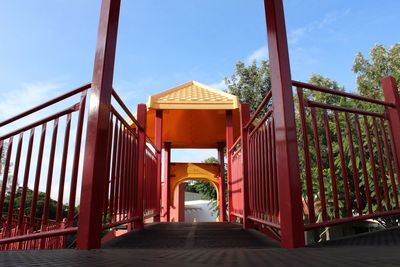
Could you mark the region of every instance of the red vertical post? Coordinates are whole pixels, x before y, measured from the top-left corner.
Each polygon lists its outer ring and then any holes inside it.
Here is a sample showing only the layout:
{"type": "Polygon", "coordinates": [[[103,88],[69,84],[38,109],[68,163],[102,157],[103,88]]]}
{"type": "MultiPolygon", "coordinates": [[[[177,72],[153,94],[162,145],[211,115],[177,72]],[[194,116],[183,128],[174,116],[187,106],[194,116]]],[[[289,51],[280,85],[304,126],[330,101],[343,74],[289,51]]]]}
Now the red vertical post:
{"type": "Polygon", "coordinates": [[[156,110],[155,127],[155,145],[157,150],[156,154],[157,170],[157,208],[159,215],[155,216],[154,219],[155,223],[160,221],[161,207],[161,190],[162,190],[161,186],[162,164],[162,157],[161,153],[162,147],[162,131],[163,111],[161,110],[156,110]]]}
{"type": "Polygon", "coordinates": [[[147,109],[145,104],[139,104],[137,110],[137,119],[139,124],[138,129],[138,156],[137,179],[137,200],[136,204],[137,204],[135,217],[137,217],[133,225],[134,229],[144,229],[143,218],[144,190],[145,168],[146,146],[146,117],[147,109]]]}
{"type": "Polygon", "coordinates": [[[226,137],[227,159],[227,173],[228,195],[228,205],[229,221],[235,221],[236,217],[232,215],[233,209],[232,188],[232,168],[231,164],[232,160],[232,155],[229,151],[233,144],[234,140],[233,141],[234,136],[233,129],[233,114],[232,110],[227,110],[226,113],[226,137]]]}
{"type": "Polygon", "coordinates": [[[101,247],[102,221],[101,223],[104,183],[106,178],[107,154],[108,149],[106,145],[108,140],[109,126],[109,117],[111,100],[114,66],[120,6],[120,0],[103,0],[102,2],[95,59],[89,110],[84,162],[83,171],[78,233],[77,238],[77,248],[82,249],[93,249],[101,247]]]}
{"type": "Polygon", "coordinates": [[[225,200],[226,195],[225,176],[224,152],[224,143],[222,142],[218,142],[218,156],[220,168],[220,172],[219,177],[220,175],[219,192],[219,221],[221,222],[225,222],[226,220],[226,198],[225,200]]]}
{"type": "Polygon", "coordinates": [[[250,119],[250,108],[248,103],[242,103],[240,106],[240,119],[241,143],[241,151],[242,155],[241,159],[243,175],[242,183],[243,211],[243,228],[251,228],[254,224],[249,220],[247,218],[250,212],[249,201],[249,196],[248,175],[249,168],[248,167],[248,161],[249,157],[248,146],[249,144],[248,139],[249,135],[247,125],[250,119]]]}
{"type": "Polygon", "coordinates": [[[170,172],[171,150],[171,143],[169,142],[165,142],[164,145],[164,178],[162,188],[162,215],[161,213],[162,218],[161,218],[163,222],[169,222],[170,220],[170,183],[169,178],[170,172]]]}
{"type": "Polygon", "coordinates": [[[302,247],[305,245],[304,238],[304,225],[302,215],[301,186],[300,186],[298,153],[296,131],[293,94],[292,90],[289,58],[286,31],[283,5],[282,0],[264,0],[266,17],[268,42],[270,65],[275,128],[276,146],[276,163],[278,182],[280,212],[281,220],[282,246],[287,248],[302,247]]]}
{"type": "Polygon", "coordinates": [[[388,117],[390,128],[389,128],[391,135],[392,139],[394,139],[390,141],[394,144],[394,153],[397,169],[400,168],[400,98],[395,78],[391,76],[387,76],[381,79],[381,83],[383,91],[384,100],[395,105],[394,107],[387,107],[386,112],[388,117]]]}

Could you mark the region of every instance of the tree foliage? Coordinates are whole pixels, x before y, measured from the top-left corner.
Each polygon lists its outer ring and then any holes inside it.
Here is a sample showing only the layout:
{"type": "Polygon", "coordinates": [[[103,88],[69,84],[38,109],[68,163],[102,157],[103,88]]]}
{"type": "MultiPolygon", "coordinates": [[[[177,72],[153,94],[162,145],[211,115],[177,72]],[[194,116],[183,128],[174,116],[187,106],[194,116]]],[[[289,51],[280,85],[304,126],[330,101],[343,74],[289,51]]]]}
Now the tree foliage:
{"type": "Polygon", "coordinates": [[[361,52],[357,53],[354,62],[352,70],[357,76],[357,82],[358,92],[362,95],[378,99],[382,99],[382,91],[380,81],[385,76],[391,75],[396,79],[398,84],[400,83],[400,43],[398,43],[388,48],[378,43],[370,52],[370,59],[366,58],[361,52]]]}
{"type": "Polygon", "coordinates": [[[228,88],[228,93],[238,96],[240,101],[243,102],[249,103],[251,112],[254,112],[271,88],[270,70],[268,61],[262,60],[259,67],[255,61],[251,64],[247,66],[242,62],[240,61],[237,62],[235,68],[235,73],[229,78],[225,77],[225,83],[228,88]]]}

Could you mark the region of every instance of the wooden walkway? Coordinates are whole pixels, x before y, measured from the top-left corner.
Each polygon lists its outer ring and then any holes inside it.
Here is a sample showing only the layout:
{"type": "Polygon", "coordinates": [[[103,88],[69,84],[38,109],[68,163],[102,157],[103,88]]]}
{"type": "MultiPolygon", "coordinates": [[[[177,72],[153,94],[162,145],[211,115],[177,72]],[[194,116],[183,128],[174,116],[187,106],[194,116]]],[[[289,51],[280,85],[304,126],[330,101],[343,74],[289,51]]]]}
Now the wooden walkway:
{"type": "Polygon", "coordinates": [[[150,267],[157,266],[298,266],[398,266],[400,261],[400,229],[392,229],[319,244],[311,247],[296,249],[282,249],[277,242],[254,230],[243,230],[238,224],[224,223],[154,223],[146,226],[144,231],[134,231],[114,239],[104,244],[102,249],[89,251],[69,250],[5,251],[0,253],[0,266],[143,266],[150,267]]]}

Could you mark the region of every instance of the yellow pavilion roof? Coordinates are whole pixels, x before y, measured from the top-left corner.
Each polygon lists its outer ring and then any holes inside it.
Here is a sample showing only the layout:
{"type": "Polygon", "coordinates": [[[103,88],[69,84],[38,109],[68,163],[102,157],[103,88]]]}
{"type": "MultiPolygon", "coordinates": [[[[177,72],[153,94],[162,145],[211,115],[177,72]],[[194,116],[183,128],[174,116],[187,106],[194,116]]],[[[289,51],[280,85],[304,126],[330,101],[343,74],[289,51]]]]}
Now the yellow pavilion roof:
{"type": "Polygon", "coordinates": [[[150,96],[147,105],[148,108],[146,133],[153,142],[155,141],[155,124],[156,110],[163,110],[162,142],[171,142],[172,148],[216,148],[218,142],[224,142],[226,135],[226,110],[232,110],[233,118],[234,138],[236,139],[239,135],[239,101],[238,97],[195,81],[191,81],[160,93],[150,96]]]}
{"type": "Polygon", "coordinates": [[[231,110],[239,108],[239,101],[237,96],[229,94],[221,90],[213,88],[204,84],[195,81],[191,81],[171,89],[149,97],[147,105],[148,108],[159,109],[184,109],[191,110],[189,109],[214,110],[231,110]]]}

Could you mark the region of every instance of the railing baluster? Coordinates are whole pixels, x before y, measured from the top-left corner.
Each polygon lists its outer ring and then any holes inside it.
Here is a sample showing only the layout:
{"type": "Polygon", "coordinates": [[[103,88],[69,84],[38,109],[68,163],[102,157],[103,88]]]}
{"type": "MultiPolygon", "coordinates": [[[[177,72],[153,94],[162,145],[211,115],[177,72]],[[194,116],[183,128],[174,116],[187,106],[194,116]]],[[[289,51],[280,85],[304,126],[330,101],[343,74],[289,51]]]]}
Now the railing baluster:
{"type": "Polygon", "coordinates": [[[113,117],[112,113],[110,113],[109,126],[109,130],[107,146],[108,146],[107,159],[106,177],[105,178],[104,188],[103,211],[103,224],[107,223],[107,218],[109,199],[109,191],[111,176],[110,172],[111,166],[112,149],[113,145],[112,146],[113,136],[113,117]]]}
{"type": "Polygon", "coordinates": [[[372,171],[374,186],[376,199],[377,203],[378,211],[382,211],[382,207],[380,191],[379,185],[377,177],[376,166],[374,155],[373,148],[370,131],[369,124],[367,116],[364,116],[364,126],[366,131],[367,141],[369,153],[369,157],[372,171]]]}
{"type": "Polygon", "coordinates": [[[46,128],[47,128],[46,124],[43,124],[42,127],[41,131],[41,135],[38,154],[36,170],[34,186],[32,197],[32,201],[30,219],[30,231],[32,232],[36,230],[35,227],[36,214],[37,202],[39,186],[41,174],[43,155],[44,148],[46,135],[46,128]]]}
{"type": "Polygon", "coordinates": [[[115,118],[114,128],[113,143],[113,151],[112,160],[111,177],[110,196],[109,209],[110,223],[114,222],[115,215],[114,211],[115,199],[115,187],[117,176],[116,171],[117,173],[117,169],[116,167],[117,163],[117,159],[118,141],[119,126],[117,118],[115,118]]]}
{"type": "Polygon", "coordinates": [[[16,152],[14,169],[12,183],[10,191],[9,199],[8,214],[6,226],[6,235],[9,236],[10,234],[9,230],[10,231],[12,227],[12,221],[14,214],[13,215],[16,192],[17,188],[16,189],[18,179],[20,162],[21,157],[21,153],[23,141],[23,137],[24,133],[20,133],[19,136],[17,148],[16,152]]]}
{"type": "Polygon", "coordinates": [[[334,211],[335,217],[336,219],[340,218],[339,213],[338,196],[336,180],[337,180],[335,170],[334,162],[334,158],[332,144],[332,140],[329,122],[328,115],[326,110],[323,110],[324,125],[327,144],[328,150],[329,166],[331,178],[332,187],[332,191],[334,204],[334,211]]]}
{"type": "MultiPolygon", "coordinates": [[[[43,212],[42,217],[41,227],[41,231],[46,231],[47,229],[49,217],[50,203],[51,188],[53,175],[54,165],[54,163],[56,148],[58,129],[59,119],[55,119],[54,122],[52,139],[51,144],[51,148],[49,158],[49,162],[47,179],[45,196],[43,212]]],[[[44,249],[45,247],[45,239],[41,239],[40,245],[40,249],[44,249]]]]}
{"type": "Polygon", "coordinates": [[[352,208],[350,200],[350,195],[349,184],[348,180],[347,167],[345,161],[344,149],[343,145],[343,141],[339,119],[337,111],[334,111],[335,122],[336,128],[336,132],[338,141],[340,157],[341,167],[341,172],[343,180],[345,195],[346,212],[348,217],[352,217],[352,208]]]}
{"type": "Polygon", "coordinates": [[[320,144],[318,130],[317,120],[316,116],[316,112],[314,108],[311,108],[312,125],[313,129],[315,147],[316,153],[316,157],[318,172],[319,189],[322,214],[322,218],[324,222],[328,219],[326,207],[325,190],[323,173],[322,166],[322,160],[320,148],[320,144]]]}
{"type": "Polygon", "coordinates": [[[266,128],[267,130],[266,125],[263,125],[260,136],[262,145],[262,151],[261,155],[262,155],[261,161],[262,173],[262,177],[260,189],[261,191],[261,198],[259,201],[261,202],[261,206],[262,214],[261,219],[265,220],[266,218],[267,209],[266,208],[266,204],[268,196],[266,189],[266,185],[268,181],[269,177],[268,176],[268,169],[266,169],[266,161],[268,154],[268,144],[265,138],[266,128]]]}
{"type": "Polygon", "coordinates": [[[8,176],[9,178],[9,172],[11,157],[12,150],[13,144],[13,137],[12,135],[9,139],[7,148],[7,152],[6,156],[4,169],[3,172],[3,177],[1,190],[0,197],[0,208],[1,210],[0,217],[1,219],[3,215],[2,213],[4,208],[4,204],[7,186],[8,176]]]}
{"type": "Polygon", "coordinates": [[[351,127],[348,113],[345,113],[345,119],[348,138],[349,147],[352,166],[353,174],[353,180],[355,191],[357,208],[359,215],[362,215],[361,198],[360,190],[359,185],[359,181],[358,168],[357,168],[354,145],[352,131],[351,127]]]}
{"type": "Polygon", "coordinates": [[[63,151],[60,175],[59,188],[57,201],[56,214],[56,223],[58,224],[61,222],[62,218],[63,205],[64,189],[66,173],[66,169],[68,156],[68,151],[70,132],[72,115],[68,114],[66,118],[66,123],[64,139],[63,151]]]}
{"type": "Polygon", "coordinates": [[[367,201],[368,209],[369,213],[373,213],[372,208],[371,193],[369,185],[369,179],[367,170],[366,163],[364,148],[363,141],[360,124],[359,119],[357,114],[355,114],[356,129],[358,142],[359,150],[359,152],[361,156],[361,161],[363,174],[365,189],[367,201]]]}
{"type": "Polygon", "coordinates": [[[373,130],[376,142],[377,152],[378,152],[378,156],[380,171],[380,175],[382,180],[386,204],[388,209],[391,210],[392,208],[390,200],[388,187],[387,182],[386,172],[384,166],[382,153],[380,137],[379,138],[377,123],[376,124],[376,120],[373,116],[373,130]]]}
{"type": "MultiPolygon", "coordinates": [[[[26,226],[27,222],[24,222],[25,212],[25,207],[27,190],[30,171],[33,146],[34,140],[35,128],[31,129],[30,134],[27,152],[25,167],[23,184],[22,189],[21,195],[20,206],[18,221],[18,234],[21,235],[25,232],[24,229],[27,225],[26,226]]],[[[22,242],[20,242],[19,250],[20,249],[22,249],[21,244],[22,246],[22,242]]]]}
{"type": "Polygon", "coordinates": [[[307,198],[309,214],[309,219],[310,223],[315,223],[315,215],[313,185],[312,180],[311,167],[309,147],[309,141],[308,136],[306,116],[304,104],[304,100],[303,89],[297,86],[297,93],[299,104],[299,110],[301,126],[304,157],[305,170],[306,178],[306,184],[307,198]]]}
{"type": "Polygon", "coordinates": [[[80,156],[82,137],[83,127],[85,112],[87,94],[86,90],[82,92],[80,101],[78,118],[75,142],[72,171],[71,178],[70,192],[69,199],[69,203],[67,219],[67,226],[69,227],[73,226],[73,221],[75,216],[75,212],[76,192],[78,176],[80,156]]]}
{"type": "Polygon", "coordinates": [[[396,207],[397,209],[399,206],[399,204],[397,186],[394,177],[394,173],[392,165],[392,160],[390,156],[389,146],[388,142],[388,138],[384,124],[384,120],[382,119],[380,119],[380,125],[381,131],[383,134],[384,145],[387,163],[389,169],[389,173],[392,187],[393,195],[396,207]]]}

